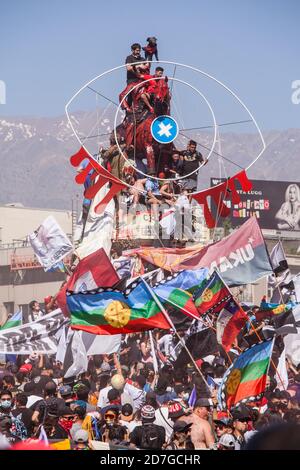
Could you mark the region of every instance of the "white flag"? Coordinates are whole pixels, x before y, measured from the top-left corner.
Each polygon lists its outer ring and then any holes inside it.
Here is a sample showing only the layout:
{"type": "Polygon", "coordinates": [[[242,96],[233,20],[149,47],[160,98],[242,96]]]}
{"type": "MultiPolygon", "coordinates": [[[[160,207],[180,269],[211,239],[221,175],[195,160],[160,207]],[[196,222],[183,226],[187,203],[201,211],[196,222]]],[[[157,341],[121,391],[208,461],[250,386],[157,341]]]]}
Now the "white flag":
{"type": "Polygon", "coordinates": [[[285,347],[279,359],[278,365],[277,368],[277,372],[275,376],[277,381],[278,388],[281,390],[286,390],[288,387],[288,376],[286,364],[286,354],[285,347]]]}
{"type": "Polygon", "coordinates": [[[44,221],[33,233],[28,236],[29,241],[38,260],[43,267],[45,271],[49,270],[73,250],[72,244],[53,216],[49,216],[44,221]]]}
{"type": "Polygon", "coordinates": [[[80,244],[74,253],[81,259],[96,251],[100,248],[103,248],[109,257],[110,254],[111,246],[112,242],[111,241],[113,233],[113,226],[115,210],[115,204],[113,199],[107,204],[104,211],[100,215],[95,212],[95,208],[107,193],[110,190],[104,186],[104,187],[100,189],[94,198],[91,204],[84,230],[83,238],[80,244]]]}
{"type": "Polygon", "coordinates": [[[271,262],[274,274],[270,275],[268,281],[268,287],[272,289],[272,296],[270,300],[273,303],[281,303],[289,299],[282,297],[289,291],[281,289],[290,282],[292,278],[285,255],[283,247],[281,242],[279,241],[274,247],[271,252],[270,255],[271,262]]]}
{"type": "Polygon", "coordinates": [[[80,331],[69,330],[67,341],[67,345],[66,352],[64,360],[64,377],[66,378],[79,375],[80,374],[87,371],[88,362],[86,350],[83,343],[81,336],[80,331]]]}
{"type": "Polygon", "coordinates": [[[64,357],[62,361],[64,365],[64,376],[67,377],[75,376],[86,371],[88,363],[87,358],[88,356],[102,354],[111,354],[119,351],[121,343],[121,335],[96,335],[82,331],[69,329],[66,340],[65,353],[64,357]]]}

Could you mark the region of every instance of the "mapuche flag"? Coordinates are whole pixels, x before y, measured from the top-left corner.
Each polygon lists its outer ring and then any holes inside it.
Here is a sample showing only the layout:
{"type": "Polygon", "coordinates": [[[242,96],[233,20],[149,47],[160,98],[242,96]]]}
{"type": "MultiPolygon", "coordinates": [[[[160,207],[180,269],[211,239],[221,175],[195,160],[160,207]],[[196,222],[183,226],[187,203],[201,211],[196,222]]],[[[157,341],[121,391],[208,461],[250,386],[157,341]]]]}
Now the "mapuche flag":
{"type": "Polygon", "coordinates": [[[226,372],[224,376],[218,392],[218,400],[223,409],[230,409],[236,406],[240,403],[247,400],[252,401],[258,400],[265,389],[266,385],[266,380],[270,363],[273,347],[273,341],[267,341],[255,345],[244,352],[236,359],[226,372]]]}
{"type": "Polygon", "coordinates": [[[206,280],[204,280],[200,287],[194,294],[194,299],[195,305],[199,314],[219,313],[226,304],[232,297],[231,293],[225,284],[220,276],[217,271],[214,271],[210,277],[206,280]]]}
{"type": "Polygon", "coordinates": [[[111,287],[119,281],[120,279],[112,264],[103,248],[100,249],[84,258],[80,260],[72,275],[58,293],[56,299],[59,307],[67,317],[70,313],[67,306],[66,292],[68,290],[77,292],[91,290],[98,287],[111,287]]]}
{"type": "Polygon", "coordinates": [[[153,289],[155,293],[162,301],[162,303],[166,303],[177,308],[189,316],[195,318],[199,318],[199,315],[194,303],[193,293],[202,283],[206,278],[208,274],[208,268],[202,268],[204,269],[190,270],[185,270],[170,276],[155,285],[153,289]]]}
{"type": "Polygon", "coordinates": [[[106,335],[137,332],[149,330],[156,328],[167,329],[171,328],[169,323],[160,309],[142,280],[131,283],[131,287],[122,292],[111,288],[99,288],[95,290],[78,293],[67,291],[67,300],[68,308],[71,313],[71,328],[85,331],[93,334],[106,335]]]}
{"type": "Polygon", "coordinates": [[[286,312],[287,312],[295,306],[296,305],[291,302],[286,304],[283,303],[279,304],[266,302],[265,298],[263,298],[261,302],[259,310],[255,312],[255,316],[258,321],[260,321],[264,319],[265,318],[271,318],[277,315],[280,315],[286,312]]]}

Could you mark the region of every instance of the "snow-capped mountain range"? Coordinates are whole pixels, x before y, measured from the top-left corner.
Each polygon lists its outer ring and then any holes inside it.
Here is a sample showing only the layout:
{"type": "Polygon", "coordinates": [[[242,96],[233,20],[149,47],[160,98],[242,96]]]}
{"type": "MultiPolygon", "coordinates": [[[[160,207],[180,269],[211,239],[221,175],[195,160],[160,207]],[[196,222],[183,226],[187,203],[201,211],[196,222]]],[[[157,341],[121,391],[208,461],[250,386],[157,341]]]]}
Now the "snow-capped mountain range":
{"type": "MultiPolygon", "coordinates": [[[[0,204],[17,202],[29,207],[37,207],[71,209],[72,199],[82,196],[82,188],[76,184],[74,180],[76,173],[69,163],[69,157],[78,150],[80,146],[66,117],[62,116],[56,118],[16,117],[4,117],[0,118],[0,155],[2,170],[0,174],[0,204]]],[[[267,147],[262,157],[249,171],[249,177],[258,179],[292,181],[300,180],[300,129],[289,129],[281,131],[269,131],[264,134],[267,147]]],[[[257,135],[251,134],[226,132],[220,135],[220,146],[214,149],[225,156],[225,159],[220,159],[217,154],[213,154],[203,174],[203,185],[209,186],[211,177],[231,175],[238,170],[238,165],[245,168],[257,154],[261,145],[257,135]]],[[[71,119],[75,129],[91,151],[100,147],[107,147],[109,136],[113,127],[113,116],[108,114],[100,120],[94,112],[80,112],[72,114],[71,119]]],[[[208,152],[204,147],[209,147],[212,140],[212,133],[194,132],[187,134],[205,146],[200,150],[205,156],[208,152]]],[[[182,135],[177,143],[180,149],[186,145],[186,140],[182,135]]]]}

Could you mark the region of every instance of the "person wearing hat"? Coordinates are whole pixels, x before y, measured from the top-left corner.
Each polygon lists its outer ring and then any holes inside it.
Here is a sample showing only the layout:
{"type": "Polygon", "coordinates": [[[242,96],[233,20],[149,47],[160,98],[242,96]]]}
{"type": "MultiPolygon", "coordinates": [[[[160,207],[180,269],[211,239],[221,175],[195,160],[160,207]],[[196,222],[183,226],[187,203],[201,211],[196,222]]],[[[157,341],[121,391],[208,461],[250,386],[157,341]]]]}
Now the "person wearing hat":
{"type": "Polygon", "coordinates": [[[218,439],[219,439],[225,434],[233,434],[232,421],[230,418],[226,417],[221,417],[221,418],[214,420],[215,430],[218,439]]]}
{"type": "Polygon", "coordinates": [[[195,449],[210,449],[214,447],[215,440],[213,432],[212,427],[208,421],[210,416],[213,409],[213,401],[209,398],[199,398],[196,402],[194,406],[192,414],[181,418],[188,423],[192,423],[191,432],[191,440],[193,444],[195,449]]]}
{"type": "Polygon", "coordinates": [[[122,405],[126,403],[130,403],[133,407],[134,412],[140,409],[145,404],[146,393],[144,389],[146,383],[146,379],[144,375],[135,375],[133,378],[133,371],[136,367],[132,368],[132,378],[125,379],[123,373],[118,357],[116,353],[114,353],[114,363],[117,373],[112,377],[111,381],[111,385],[116,389],[121,391],[121,401],[122,405]]]}
{"type": "Polygon", "coordinates": [[[97,407],[98,409],[102,409],[109,404],[108,394],[111,390],[115,390],[119,391],[121,399],[121,404],[130,403],[134,408],[134,403],[132,398],[129,393],[125,389],[125,385],[126,383],[123,375],[121,367],[110,379],[110,375],[106,372],[101,373],[101,384],[102,386],[99,392],[97,407]]]}
{"type": "Polygon", "coordinates": [[[232,418],[233,424],[233,434],[235,441],[235,450],[240,450],[245,444],[245,440],[244,436],[248,428],[248,424],[251,419],[250,413],[248,408],[244,405],[240,405],[240,406],[231,411],[232,418]]]}
{"type": "Polygon", "coordinates": [[[195,448],[192,446],[191,448],[191,442],[190,435],[191,431],[192,423],[189,423],[189,424],[184,421],[179,419],[175,422],[172,436],[168,445],[166,448],[167,450],[188,449],[195,448]]]}
{"type": "Polygon", "coordinates": [[[174,422],[175,422],[180,418],[185,415],[185,412],[183,407],[180,402],[174,401],[173,402],[169,402],[168,409],[168,417],[174,422]]]}
{"type": "Polygon", "coordinates": [[[165,429],[161,426],[154,424],[155,418],[155,409],[150,405],[144,405],[141,410],[141,414],[142,426],[136,426],[133,431],[130,435],[130,445],[140,449],[162,449],[165,442],[166,432],[165,434],[165,429]]]}
{"type": "Polygon", "coordinates": [[[74,393],[72,387],[69,385],[62,385],[58,390],[60,396],[64,401],[67,406],[69,406],[74,400],[74,393]]]}
{"type": "MultiPolygon", "coordinates": [[[[43,426],[48,439],[68,439],[69,433],[63,428],[59,422],[60,416],[61,416],[61,412],[64,413],[64,411],[59,411],[56,403],[50,403],[43,411],[43,420],[40,425],[36,433],[38,437],[41,431],[41,427],[43,426]]],[[[71,410],[69,408],[68,413],[71,413],[71,410]]]]}
{"type": "Polygon", "coordinates": [[[31,371],[33,367],[32,364],[28,363],[26,363],[20,366],[22,367],[19,368],[19,372],[21,372],[25,374],[29,374],[31,371]]]}
{"type": "Polygon", "coordinates": [[[75,444],[73,450],[91,450],[89,446],[89,435],[87,431],[82,429],[78,430],[77,430],[74,436],[74,442],[75,444]]]}
{"type": "Polygon", "coordinates": [[[119,414],[120,414],[118,405],[108,405],[108,406],[101,410],[102,420],[100,428],[100,432],[102,439],[102,441],[107,442],[108,442],[108,434],[111,427],[115,426],[119,426],[119,414]]]}
{"type": "Polygon", "coordinates": [[[235,450],[235,440],[232,434],[226,433],[220,437],[218,444],[218,450],[235,450]]]}
{"type": "Polygon", "coordinates": [[[156,397],[156,404],[157,402],[155,413],[155,424],[161,426],[165,429],[166,435],[166,440],[167,442],[170,438],[172,434],[173,430],[173,422],[170,416],[169,408],[170,410],[169,400],[166,398],[163,403],[159,406],[157,399],[157,395],[156,397]]]}
{"type": "Polygon", "coordinates": [[[58,422],[61,427],[68,433],[68,437],[71,438],[71,434],[70,432],[73,425],[76,417],[74,411],[71,410],[70,407],[66,406],[63,408],[58,410],[59,418],[58,422]]]}

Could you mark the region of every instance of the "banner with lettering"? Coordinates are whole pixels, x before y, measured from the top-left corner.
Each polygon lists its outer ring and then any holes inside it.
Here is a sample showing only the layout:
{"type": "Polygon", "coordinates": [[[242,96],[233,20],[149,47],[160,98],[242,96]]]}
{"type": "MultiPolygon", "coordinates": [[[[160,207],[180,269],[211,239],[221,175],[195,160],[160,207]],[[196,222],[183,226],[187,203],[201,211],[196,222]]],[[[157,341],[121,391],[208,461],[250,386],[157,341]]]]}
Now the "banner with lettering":
{"type": "Polygon", "coordinates": [[[25,324],[24,325],[0,331],[0,353],[5,354],[30,354],[34,352],[38,354],[55,354],[57,351],[58,343],[63,325],[69,324],[69,320],[65,318],[61,310],[57,308],[56,310],[33,322],[25,324]]]}

